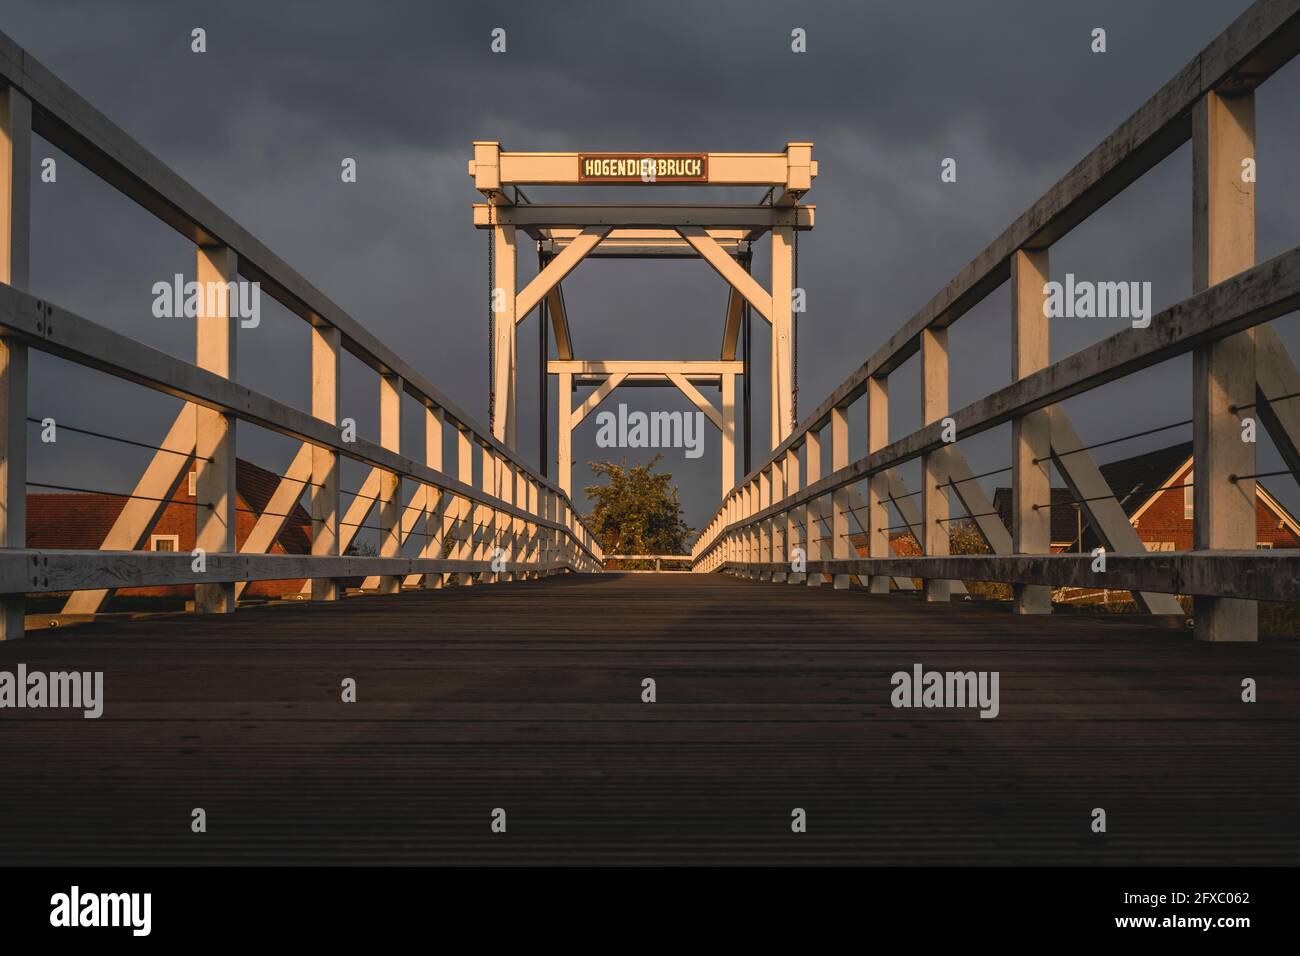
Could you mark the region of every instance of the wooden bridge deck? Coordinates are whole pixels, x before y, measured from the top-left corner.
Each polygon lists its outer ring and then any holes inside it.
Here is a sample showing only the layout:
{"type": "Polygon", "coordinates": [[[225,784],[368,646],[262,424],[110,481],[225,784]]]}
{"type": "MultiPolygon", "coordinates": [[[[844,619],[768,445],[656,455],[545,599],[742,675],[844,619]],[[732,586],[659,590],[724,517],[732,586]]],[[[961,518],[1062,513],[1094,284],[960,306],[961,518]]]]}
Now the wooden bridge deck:
{"type": "Polygon", "coordinates": [[[1186,633],[1123,620],[1018,618],[996,609],[681,574],[573,578],[242,611],[232,618],[177,617],[56,632],[0,645],[0,668],[104,670],[106,709],[99,721],[68,712],[0,710],[0,863],[321,862],[325,863],[734,862],[839,863],[1300,863],[1300,642],[1267,640],[1255,645],[1197,645],[1186,633]],[[899,710],[889,706],[890,674],[918,663],[941,670],[999,670],[1002,713],[981,721],[974,710],[899,710]],[[1108,810],[1108,834],[1088,830],[1093,807],[1108,810]],[[1240,681],[1256,678],[1261,701],[1241,703],[1240,681]],[[359,702],[340,703],[340,680],[358,681],[359,702]],[[208,833],[189,832],[193,807],[207,810],[208,833]],[[489,832],[494,807],[507,809],[508,833],[489,832]],[[790,832],[793,807],[808,810],[808,832],[790,832]],[[640,702],[643,677],[657,679],[658,702],[640,702]]]}

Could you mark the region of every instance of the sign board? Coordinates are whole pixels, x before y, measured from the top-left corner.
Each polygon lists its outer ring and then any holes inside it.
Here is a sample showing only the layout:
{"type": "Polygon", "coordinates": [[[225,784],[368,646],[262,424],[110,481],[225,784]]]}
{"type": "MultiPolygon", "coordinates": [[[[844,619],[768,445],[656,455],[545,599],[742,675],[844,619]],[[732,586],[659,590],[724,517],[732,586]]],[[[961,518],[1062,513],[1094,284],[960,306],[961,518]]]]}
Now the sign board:
{"type": "Polygon", "coordinates": [[[686,153],[579,153],[579,183],[653,183],[657,182],[680,183],[708,183],[707,155],[686,153]]]}

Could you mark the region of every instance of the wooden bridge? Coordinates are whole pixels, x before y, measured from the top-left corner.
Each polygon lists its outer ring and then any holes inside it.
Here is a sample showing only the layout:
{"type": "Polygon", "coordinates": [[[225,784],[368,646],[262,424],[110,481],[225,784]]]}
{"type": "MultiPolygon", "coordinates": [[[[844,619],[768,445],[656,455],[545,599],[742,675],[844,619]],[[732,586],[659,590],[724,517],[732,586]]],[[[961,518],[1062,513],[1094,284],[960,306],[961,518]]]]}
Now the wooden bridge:
{"type": "Polygon", "coordinates": [[[806,416],[796,415],[797,234],[814,226],[812,144],[764,154],[705,153],[634,176],[584,153],[519,154],[477,142],[470,172],[483,196],[473,222],[492,236],[492,413],[482,427],[393,350],[5,35],[0,41],[0,671],[104,673],[104,714],[0,708],[0,754],[5,776],[0,842],[6,862],[547,861],[1290,863],[1299,861],[1300,645],[1258,638],[1257,601],[1300,602],[1300,554],[1255,549],[1256,445],[1242,438],[1246,418],[1268,432],[1293,478],[1300,466],[1300,374],[1273,325],[1300,306],[1300,246],[1262,263],[1255,260],[1255,90],[1300,51],[1300,0],[1259,0],[1015,221],[806,416]],[[40,136],[195,244],[195,280],[224,294],[198,297],[194,361],[158,351],[28,289],[32,136],[40,136]],[[668,383],[708,412],[724,439],[723,499],[689,555],[693,574],[601,574],[606,556],[570,496],[571,429],[618,386],[668,383]],[[28,358],[31,348],[185,402],[97,550],[28,548],[28,358]],[[1190,139],[1194,295],[1053,364],[1044,303],[1051,246],[1190,139]],[[1191,352],[1195,548],[1148,554],[1060,402],[1191,352]],[[702,257],[731,288],[720,359],[644,364],[576,360],[559,283],[586,256],[702,257]],[[238,382],[233,294],[238,281],[252,282],[310,328],[311,409],[299,409],[238,382]],[[960,409],[948,402],[948,328],[1004,282],[1012,288],[1013,382],[960,409]],[[556,480],[515,451],[516,326],[532,313],[560,356],[538,371],[560,379],[556,480]],[[736,480],[738,338],[756,312],[773,330],[771,451],[736,480]],[[653,184],[669,182],[766,188],[754,205],[546,205],[529,202],[524,186],[653,184]],[[1000,674],[999,714],[892,706],[891,676],[915,667],[1000,674]],[[257,428],[300,444],[242,545],[237,547],[236,438],[257,428]],[[1003,524],[962,453],[962,442],[1009,422],[1012,522],[1003,524]],[[1060,473],[1103,545],[1093,553],[1051,553],[1051,468],[1060,473]],[[103,614],[117,588],[194,585],[194,612],[113,621],[103,614]],[[379,436],[350,433],[339,401],[344,351],[376,376],[379,436]],[[197,547],[190,553],[140,550],[191,470],[197,547]],[[1142,614],[1090,618],[1052,608],[1052,587],[1129,590],[1142,614]],[[924,427],[890,435],[889,378],[919,354],[924,427]],[[310,554],[274,553],[273,543],[301,500],[310,510],[310,554]],[[302,601],[240,602],[250,581],[303,579],[302,601]],[[974,580],[1010,584],[1011,607],[950,600],[974,580]],[[521,234],[538,242],[539,276],[521,290],[513,277],[521,234]],[[976,527],[987,553],[948,554],[953,521],[976,527]],[[414,403],[425,420],[423,448],[402,447],[402,408],[414,403]],[[850,454],[849,409],[865,403],[865,454],[850,454]],[[771,281],[752,276],[751,248],[771,241],[771,281]],[[922,553],[893,554],[889,532],[899,519],[922,553]],[[359,489],[340,487],[344,458],[369,469],[359,489]],[[28,616],[28,603],[68,594],[61,613],[28,616]],[[352,553],[361,527],[378,531],[377,555],[352,553]],[[919,459],[922,487],[909,491],[897,468],[919,459]],[[509,816],[505,834],[488,827],[496,809],[509,816]],[[597,388],[574,410],[577,385],[597,388]],[[720,389],[718,410],[699,388],[720,389]]]}

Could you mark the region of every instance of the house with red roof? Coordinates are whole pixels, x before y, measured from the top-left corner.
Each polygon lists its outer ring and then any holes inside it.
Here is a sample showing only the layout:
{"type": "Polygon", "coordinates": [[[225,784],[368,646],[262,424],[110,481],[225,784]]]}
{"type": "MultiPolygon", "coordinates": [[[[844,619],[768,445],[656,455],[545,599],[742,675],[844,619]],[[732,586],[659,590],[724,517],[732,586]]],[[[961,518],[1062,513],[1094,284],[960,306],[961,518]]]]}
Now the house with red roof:
{"type": "MultiPolygon", "coordinates": [[[[91,493],[44,493],[27,495],[27,546],[34,549],[62,549],[99,550],[128,499],[121,496],[91,493]]],[[[141,549],[145,550],[190,552],[196,545],[196,523],[195,472],[191,470],[169,497],[141,549]]],[[[240,458],[236,462],[236,545],[242,547],[278,486],[279,476],[240,458]]],[[[310,554],[310,517],[301,504],[295,503],[269,550],[278,554],[310,554]]],[[[275,598],[301,591],[304,580],[252,581],[242,595],[246,598],[275,598]]],[[[137,597],[193,597],[193,584],[120,589],[118,595],[137,597]]]]}

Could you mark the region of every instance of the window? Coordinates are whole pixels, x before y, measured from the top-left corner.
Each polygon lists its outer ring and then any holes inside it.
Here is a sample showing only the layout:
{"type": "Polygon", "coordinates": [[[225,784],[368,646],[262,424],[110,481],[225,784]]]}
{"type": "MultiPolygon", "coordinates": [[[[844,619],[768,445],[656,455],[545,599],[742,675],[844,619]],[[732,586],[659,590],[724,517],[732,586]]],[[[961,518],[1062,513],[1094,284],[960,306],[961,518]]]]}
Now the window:
{"type": "Polygon", "coordinates": [[[188,492],[191,497],[197,497],[197,471],[192,471],[188,473],[188,492]]]}
{"type": "Polygon", "coordinates": [[[151,536],[150,541],[150,550],[162,552],[174,552],[179,550],[179,539],[178,535],[160,535],[156,534],[151,536]]]}
{"type": "Polygon", "coordinates": [[[1257,542],[1256,547],[1259,549],[1273,549],[1273,543],[1265,541],[1266,542],[1257,542]]]}
{"type": "Polygon", "coordinates": [[[1175,550],[1175,542],[1167,541],[1162,542],[1146,542],[1145,545],[1148,552],[1171,552],[1175,550]]]}
{"type": "Polygon", "coordinates": [[[1194,490],[1189,476],[1189,479],[1184,488],[1184,518],[1189,520],[1193,518],[1194,514],[1194,490]]]}

